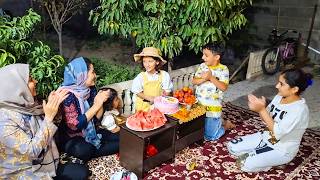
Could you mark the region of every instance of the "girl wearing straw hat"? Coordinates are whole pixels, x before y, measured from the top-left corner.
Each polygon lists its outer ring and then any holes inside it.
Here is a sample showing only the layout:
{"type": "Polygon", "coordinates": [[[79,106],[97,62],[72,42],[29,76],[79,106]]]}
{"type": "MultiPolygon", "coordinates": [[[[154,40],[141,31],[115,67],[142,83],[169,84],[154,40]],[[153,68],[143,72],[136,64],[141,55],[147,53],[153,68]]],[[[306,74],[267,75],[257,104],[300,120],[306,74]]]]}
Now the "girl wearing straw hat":
{"type": "Polygon", "coordinates": [[[135,54],[133,59],[137,62],[142,62],[142,65],[145,71],[138,74],[136,78],[133,80],[133,84],[131,90],[133,93],[137,95],[136,104],[136,111],[140,110],[147,111],[149,110],[151,104],[152,104],[155,97],[163,95],[169,95],[172,90],[173,86],[170,77],[168,73],[160,69],[167,61],[162,58],[160,54],[159,50],[153,47],[145,47],[140,54],[135,54]]]}

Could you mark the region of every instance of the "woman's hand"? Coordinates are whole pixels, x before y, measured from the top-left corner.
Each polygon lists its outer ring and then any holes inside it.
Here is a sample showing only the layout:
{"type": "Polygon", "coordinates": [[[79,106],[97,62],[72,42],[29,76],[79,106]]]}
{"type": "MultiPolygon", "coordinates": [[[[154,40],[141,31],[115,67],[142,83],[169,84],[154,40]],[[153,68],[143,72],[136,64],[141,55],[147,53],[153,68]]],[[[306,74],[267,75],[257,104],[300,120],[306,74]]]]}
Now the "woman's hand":
{"type": "Polygon", "coordinates": [[[93,106],[87,111],[85,113],[88,122],[91,121],[94,116],[96,116],[99,120],[102,117],[103,113],[103,103],[107,101],[110,95],[110,91],[108,90],[104,91],[100,90],[95,97],[94,100],[93,106]]]}
{"type": "Polygon", "coordinates": [[[54,118],[58,111],[60,105],[68,96],[68,91],[64,89],[59,89],[55,91],[52,91],[49,95],[47,103],[44,99],[43,104],[43,109],[45,114],[45,118],[50,121],[52,122],[54,118]]]}
{"type": "Polygon", "coordinates": [[[257,97],[251,94],[249,94],[248,97],[248,105],[250,110],[254,111],[259,113],[260,112],[265,109],[266,105],[266,100],[264,96],[260,97],[262,98],[257,98],[257,97]]]}
{"type": "Polygon", "coordinates": [[[109,90],[103,91],[100,90],[97,94],[94,99],[94,105],[98,105],[96,106],[100,107],[102,106],[104,102],[106,102],[110,95],[110,91],[109,90]]]}

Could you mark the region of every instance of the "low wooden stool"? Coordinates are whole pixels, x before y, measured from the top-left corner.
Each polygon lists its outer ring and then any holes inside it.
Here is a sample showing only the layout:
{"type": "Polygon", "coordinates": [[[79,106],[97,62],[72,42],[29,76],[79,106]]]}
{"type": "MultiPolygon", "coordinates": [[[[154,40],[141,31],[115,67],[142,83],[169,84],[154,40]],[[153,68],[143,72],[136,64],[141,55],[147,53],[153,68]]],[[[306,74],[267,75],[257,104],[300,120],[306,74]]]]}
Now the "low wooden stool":
{"type": "Polygon", "coordinates": [[[176,152],[177,152],[189,146],[189,145],[199,141],[203,141],[204,139],[204,128],[205,118],[205,114],[203,115],[198,117],[190,121],[182,123],[179,123],[179,119],[177,119],[169,115],[165,115],[169,121],[177,122],[176,131],[175,153],[176,152]]]}
{"type": "Polygon", "coordinates": [[[135,173],[138,177],[142,179],[147,171],[166,161],[170,160],[174,161],[175,155],[176,126],[176,122],[172,121],[168,121],[165,125],[155,130],[143,132],[140,132],[129,129],[125,124],[121,125],[120,134],[120,146],[119,150],[120,156],[120,165],[129,170],[135,173]],[[157,148],[158,152],[156,155],[147,158],[145,150],[148,143],[153,145],[157,148]]]}

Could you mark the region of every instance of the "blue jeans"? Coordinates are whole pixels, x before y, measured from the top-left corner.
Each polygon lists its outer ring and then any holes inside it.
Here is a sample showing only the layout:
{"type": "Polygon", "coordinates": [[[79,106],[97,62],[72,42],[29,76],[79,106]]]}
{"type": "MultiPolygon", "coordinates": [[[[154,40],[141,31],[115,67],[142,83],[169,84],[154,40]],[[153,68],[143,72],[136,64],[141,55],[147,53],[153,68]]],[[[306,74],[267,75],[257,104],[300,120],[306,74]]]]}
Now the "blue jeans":
{"type": "Polygon", "coordinates": [[[205,125],[204,136],[205,140],[215,140],[219,139],[223,134],[224,136],[225,131],[223,126],[222,125],[222,119],[220,118],[206,117],[205,120],[205,125]]]}

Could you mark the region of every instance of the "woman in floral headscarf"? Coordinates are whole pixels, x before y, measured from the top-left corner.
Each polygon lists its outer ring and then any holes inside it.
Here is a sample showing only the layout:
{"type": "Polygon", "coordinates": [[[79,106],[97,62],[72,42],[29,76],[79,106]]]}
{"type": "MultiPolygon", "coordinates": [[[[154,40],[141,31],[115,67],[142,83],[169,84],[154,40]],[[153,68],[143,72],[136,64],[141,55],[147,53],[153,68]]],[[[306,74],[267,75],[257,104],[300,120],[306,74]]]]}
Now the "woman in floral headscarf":
{"type": "Polygon", "coordinates": [[[47,102],[43,101],[43,106],[37,104],[34,100],[34,96],[36,96],[36,85],[37,81],[32,78],[29,73],[29,65],[25,64],[11,64],[0,69],[0,77],[2,85],[0,87],[0,179],[50,179],[56,175],[56,170],[59,160],[59,156],[53,136],[57,128],[54,124],[53,121],[60,104],[67,96],[67,91],[63,90],[59,90],[51,92],[47,102]]]}
{"type": "Polygon", "coordinates": [[[64,76],[64,81],[61,88],[69,91],[69,95],[67,99],[64,100],[62,109],[63,113],[62,114],[63,120],[61,124],[61,132],[65,132],[63,138],[60,138],[65,142],[62,142],[63,146],[62,150],[68,154],[80,159],[86,162],[92,158],[102,156],[118,153],[119,147],[119,135],[102,129],[97,130],[96,127],[97,120],[102,118],[103,112],[103,103],[106,102],[109,96],[109,91],[99,91],[97,94],[95,87],[96,76],[93,65],[87,58],[80,57],[73,60],[65,67],[64,76]]]}

